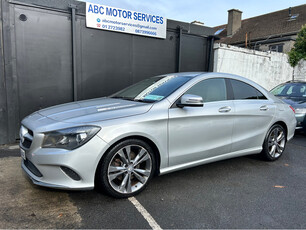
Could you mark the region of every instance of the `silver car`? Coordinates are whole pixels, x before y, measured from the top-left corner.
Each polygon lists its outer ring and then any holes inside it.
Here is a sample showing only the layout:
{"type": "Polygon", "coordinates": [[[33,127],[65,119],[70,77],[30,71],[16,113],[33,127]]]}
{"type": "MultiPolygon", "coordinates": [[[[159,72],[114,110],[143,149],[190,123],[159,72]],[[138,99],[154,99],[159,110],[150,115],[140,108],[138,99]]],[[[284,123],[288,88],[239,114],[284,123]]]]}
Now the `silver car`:
{"type": "Polygon", "coordinates": [[[217,73],[175,73],[153,77],[140,82],[109,97],[69,103],[37,111],[24,119],[20,131],[20,147],[22,158],[22,167],[35,184],[48,187],[63,189],[91,189],[95,187],[102,189],[110,195],[119,198],[132,196],[142,191],[154,175],[159,175],[199,165],[235,157],[259,153],[266,159],[272,161],[277,159],[282,155],[287,141],[293,137],[296,124],[294,113],[289,106],[252,81],[239,76],[217,73]]]}

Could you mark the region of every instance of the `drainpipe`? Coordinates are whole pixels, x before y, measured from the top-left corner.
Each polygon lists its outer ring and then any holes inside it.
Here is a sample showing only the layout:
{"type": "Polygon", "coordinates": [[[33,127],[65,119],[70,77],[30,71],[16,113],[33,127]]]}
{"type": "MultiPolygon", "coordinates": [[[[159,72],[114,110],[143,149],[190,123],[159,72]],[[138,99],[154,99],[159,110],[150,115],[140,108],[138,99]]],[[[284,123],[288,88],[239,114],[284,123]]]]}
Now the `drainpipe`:
{"type": "Polygon", "coordinates": [[[71,8],[71,18],[72,24],[71,22],[72,40],[72,72],[73,80],[72,78],[73,84],[73,100],[76,101],[77,101],[78,96],[77,93],[77,78],[76,59],[76,15],[77,5],[72,4],[68,4],[69,8],[71,8]]]}
{"type": "Polygon", "coordinates": [[[213,72],[213,66],[214,62],[213,64],[214,58],[214,52],[213,50],[215,38],[214,36],[209,36],[208,39],[210,42],[209,50],[208,55],[207,68],[207,72],[213,72]]]}
{"type": "Polygon", "coordinates": [[[253,49],[255,50],[257,43],[260,44],[262,44],[270,39],[271,35],[269,37],[263,41],[256,41],[253,49]]]}

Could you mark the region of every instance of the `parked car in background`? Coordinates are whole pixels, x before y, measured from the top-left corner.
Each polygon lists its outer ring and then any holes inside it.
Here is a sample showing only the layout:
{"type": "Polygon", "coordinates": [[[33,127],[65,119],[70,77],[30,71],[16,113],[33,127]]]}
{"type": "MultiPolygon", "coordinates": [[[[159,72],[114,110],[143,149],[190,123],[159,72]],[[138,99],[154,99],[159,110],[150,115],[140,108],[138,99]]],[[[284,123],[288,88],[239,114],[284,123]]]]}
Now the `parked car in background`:
{"type": "Polygon", "coordinates": [[[109,97],[80,101],[56,106],[35,112],[24,119],[20,131],[20,147],[22,159],[22,167],[35,184],[59,189],[90,189],[96,186],[102,189],[112,196],[120,198],[132,196],[142,191],[154,175],[169,173],[174,171],[230,158],[259,153],[266,159],[272,161],[278,159],[283,154],[286,142],[293,137],[296,124],[294,114],[288,105],[275,97],[263,88],[250,80],[235,75],[216,73],[175,73],[153,77],[140,82],[109,97]]]}
{"type": "Polygon", "coordinates": [[[295,111],[295,115],[297,122],[296,130],[297,129],[303,129],[305,133],[306,131],[306,82],[304,81],[289,81],[287,82],[279,85],[272,89],[270,92],[274,95],[281,99],[285,102],[293,107],[295,111]]]}

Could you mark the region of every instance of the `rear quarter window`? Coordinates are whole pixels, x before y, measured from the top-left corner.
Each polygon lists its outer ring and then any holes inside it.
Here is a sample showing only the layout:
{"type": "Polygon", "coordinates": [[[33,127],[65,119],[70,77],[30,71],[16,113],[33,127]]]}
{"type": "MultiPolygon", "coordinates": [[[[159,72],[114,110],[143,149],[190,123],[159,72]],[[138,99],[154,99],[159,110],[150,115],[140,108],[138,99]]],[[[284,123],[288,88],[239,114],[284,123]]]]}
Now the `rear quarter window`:
{"type": "Polygon", "coordinates": [[[234,100],[247,100],[258,99],[262,100],[267,99],[261,92],[252,86],[248,84],[241,81],[230,79],[232,80],[230,80],[233,91],[233,94],[234,100]]]}

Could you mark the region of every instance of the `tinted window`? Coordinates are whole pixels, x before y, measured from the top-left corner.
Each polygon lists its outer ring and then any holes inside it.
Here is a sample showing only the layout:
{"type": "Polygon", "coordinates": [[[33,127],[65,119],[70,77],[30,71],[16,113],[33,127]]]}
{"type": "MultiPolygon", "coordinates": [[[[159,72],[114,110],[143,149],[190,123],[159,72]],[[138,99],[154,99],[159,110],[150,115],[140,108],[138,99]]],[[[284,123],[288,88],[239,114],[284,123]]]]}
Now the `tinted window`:
{"type": "Polygon", "coordinates": [[[235,100],[239,100],[256,99],[266,99],[266,97],[260,92],[252,86],[243,82],[236,80],[230,80],[232,86],[234,97],[235,100]]]}
{"type": "Polygon", "coordinates": [[[306,97],[306,84],[304,83],[286,83],[288,84],[279,85],[270,92],[276,96],[294,97],[306,97]]]}
{"type": "Polygon", "coordinates": [[[188,90],[185,94],[190,94],[197,95],[202,97],[204,102],[220,101],[225,100],[226,100],[226,89],[225,80],[223,79],[218,78],[214,79],[209,79],[202,81],[198,83],[188,90]]]}

